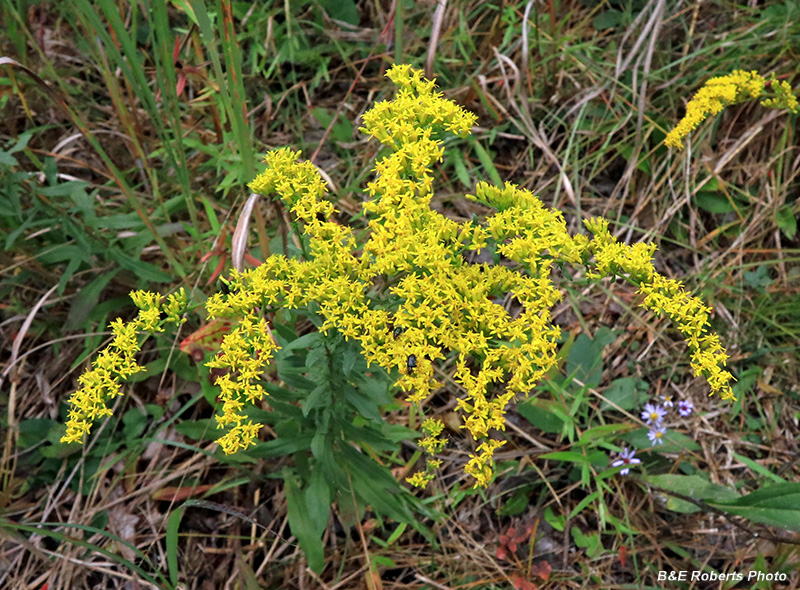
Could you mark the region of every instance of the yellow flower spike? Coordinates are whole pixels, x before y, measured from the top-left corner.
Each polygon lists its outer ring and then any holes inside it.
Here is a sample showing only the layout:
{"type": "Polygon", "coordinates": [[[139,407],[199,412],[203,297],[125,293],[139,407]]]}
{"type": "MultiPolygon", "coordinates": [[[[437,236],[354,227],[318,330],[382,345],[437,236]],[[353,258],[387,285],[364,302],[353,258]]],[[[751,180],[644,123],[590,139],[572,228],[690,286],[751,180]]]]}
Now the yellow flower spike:
{"type": "Polygon", "coordinates": [[[628,246],[620,243],[608,233],[608,221],[596,218],[585,222],[586,227],[594,233],[594,239],[588,245],[596,260],[593,275],[600,278],[619,272],[629,275],[639,286],[639,291],[644,297],[640,305],[659,315],[663,313],[669,317],[684,336],[692,356],[692,368],[695,376],[705,376],[711,387],[711,395],[718,392],[724,400],[736,400],[729,384],[735,378],[719,367],[725,365],[727,358],[716,335],[704,335],[710,311],[702,302],[685,291],[680,282],[665,278],[655,272],[651,260],[656,247],[651,244],[639,244],[628,246]]]}
{"type": "MultiPolygon", "coordinates": [[[[736,70],[730,74],[709,79],[705,84],[686,105],[686,114],[668,134],[664,142],[667,147],[683,148],[682,140],[707,118],[717,114],[728,106],[749,100],[761,98],[767,95],[765,88],[767,80],[755,71],[736,70]]],[[[796,114],[798,110],[798,102],[789,84],[775,80],[774,74],[770,84],[774,95],[761,100],[760,104],[766,107],[785,109],[796,114]]]]}
{"type": "MultiPolygon", "coordinates": [[[[140,351],[137,332],[137,321],[127,324],[118,318],[112,322],[111,327],[114,337],[111,343],[98,356],[93,363],[93,368],[80,376],[78,380],[81,388],[72,394],[69,401],[72,406],[69,412],[65,435],[59,440],[65,443],[81,442],[90,429],[93,422],[103,417],[110,416],[113,412],[107,407],[106,402],[122,394],[118,379],[126,379],[134,374],[144,370],[134,359],[136,353],[140,351]]],[[[139,302],[146,308],[150,304],[150,300],[146,295],[139,298],[139,302]]]]}

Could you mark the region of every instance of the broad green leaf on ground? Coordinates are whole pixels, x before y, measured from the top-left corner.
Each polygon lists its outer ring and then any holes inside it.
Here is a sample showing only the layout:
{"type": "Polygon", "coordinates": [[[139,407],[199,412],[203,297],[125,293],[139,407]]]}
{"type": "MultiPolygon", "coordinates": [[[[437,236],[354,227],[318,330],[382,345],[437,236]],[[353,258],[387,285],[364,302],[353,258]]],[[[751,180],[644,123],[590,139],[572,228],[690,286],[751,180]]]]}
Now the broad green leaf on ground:
{"type": "Polygon", "coordinates": [[[734,500],[740,497],[735,491],[722,485],[713,483],[699,475],[662,474],[642,477],[644,481],[669,491],[675,492],[699,501],[717,501],[717,502],[734,500]]]}
{"type": "Polygon", "coordinates": [[[597,387],[601,381],[603,369],[602,356],[603,348],[616,340],[616,334],[611,330],[605,327],[601,327],[597,331],[593,340],[584,334],[579,335],[571,349],[568,357],[566,370],[568,375],[580,381],[589,387],[597,387]]]}
{"type": "Polygon", "coordinates": [[[800,483],[777,483],[740,497],[731,500],[709,503],[710,505],[727,513],[740,516],[752,521],[784,529],[800,531],[800,483]]]}
{"type": "Polygon", "coordinates": [[[624,410],[631,410],[642,405],[647,397],[648,384],[644,381],[633,377],[623,377],[613,381],[606,390],[603,395],[605,399],[601,405],[601,410],[615,409],[615,405],[624,410]]]}

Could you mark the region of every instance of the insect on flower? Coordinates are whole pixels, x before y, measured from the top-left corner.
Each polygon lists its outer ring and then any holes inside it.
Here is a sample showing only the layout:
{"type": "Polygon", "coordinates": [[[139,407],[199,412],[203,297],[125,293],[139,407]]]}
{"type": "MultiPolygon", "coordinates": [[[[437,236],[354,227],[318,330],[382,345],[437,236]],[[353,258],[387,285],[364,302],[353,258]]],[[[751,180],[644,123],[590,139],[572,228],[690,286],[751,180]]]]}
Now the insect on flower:
{"type": "Polygon", "coordinates": [[[408,356],[407,363],[407,372],[409,373],[413,372],[414,368],[416,368],[417,364],[417,359],[416,355],[412,354],[408,356]]]}
{"type": "Polygon", "coordinates": [[[229,295],[232,291],[229,282],[221,278],[219,278],[217,282],[219,288],[219,292],[225,295],[229,295]]]}

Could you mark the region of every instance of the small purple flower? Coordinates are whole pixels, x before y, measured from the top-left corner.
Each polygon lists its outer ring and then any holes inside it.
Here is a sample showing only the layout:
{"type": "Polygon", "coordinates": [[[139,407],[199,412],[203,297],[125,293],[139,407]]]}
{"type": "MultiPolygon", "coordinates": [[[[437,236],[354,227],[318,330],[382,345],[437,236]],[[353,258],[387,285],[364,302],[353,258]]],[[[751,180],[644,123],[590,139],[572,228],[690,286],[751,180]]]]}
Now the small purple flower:
{"type": "Polygon", "coordinates": [[[667,412],[659,405],[651,403],[645,404],[645,407],[641,414],[641,418],[647,425],[656,427],[660,425],[667,412]]]}
{"type": "Polygon", "coordinates": [[[694,409],[694,405],[691,401],[687,400],[682,400],[678,402],[678,408],[680,416],[687,417],[691,414],[694,409]]]}
{"type": "Polygon", "coordinates": [[[641,463],[640,459],[634,457],[636,451],[632,449],[629,451],[625,446],[618,456],[618,459],[611,464],[612,467],[619,467],[625,465],[626,467],[620,471],[620,475],[628,475],[630,468],[629,466],[641,463]]]}
{"type": "Polygon", "coordinates": [[[657,425],[655,425],[648,433],[648,437],[654,446],[658,444],[663,444],[663,438],[666,433],[666,427],[657,425]]]}
{"type": "Polygon", "coordinates": [[[672,395],[664,394],[666,395],[661,395],[660,398],[662,401],[664,407],[667,408],[673,408],[674,406],[673,397],[672,395]]]}

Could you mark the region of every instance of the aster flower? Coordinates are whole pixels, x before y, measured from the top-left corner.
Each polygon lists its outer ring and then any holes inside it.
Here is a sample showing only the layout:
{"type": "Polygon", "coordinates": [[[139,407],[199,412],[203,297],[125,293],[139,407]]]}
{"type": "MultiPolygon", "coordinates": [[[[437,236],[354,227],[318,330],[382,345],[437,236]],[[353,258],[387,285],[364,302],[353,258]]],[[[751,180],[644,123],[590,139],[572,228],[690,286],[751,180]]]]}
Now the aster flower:
{"type": "Polygon", "coordinates": [[[641,414],[641,418],[647,425],[654,426],[660,425],[666,414],[666,410],[657,404],[649,403],[645,405],[645,407],[641,414]]]}
{"type": "Polygon", "coordinates": [[[626,446],[618,455],[618,459],[611,463],[611,467],[617,467],[626,466],[620,472],[621,475],[628,475],[630,468],[629,466],[641,463],[640,459],[635,457],[635,450],[631,449],[629,452],[626,446]]]}
{"type": "Polygon", "coordinates": [[[648,437],[654,446],[658,444],[663,444],[663,438],[666,433],[666,427],[662,426],[656,425],[648,433],[648,437]]]}
{"type": "Polygon", "coordinates": [[[664,394],[665,395],[660,395],[660,398],[665,409],[666,408],[673,408],[674,406],[673,396],[672,395],[664,394]]]}
{"type": "Polygon", "coordinates": [[[691,401],[687,400],[681,400],[678,405],[679,414],[683,417],[687,417],[691,414],[694,409],[694,405],[691,401]]]}

